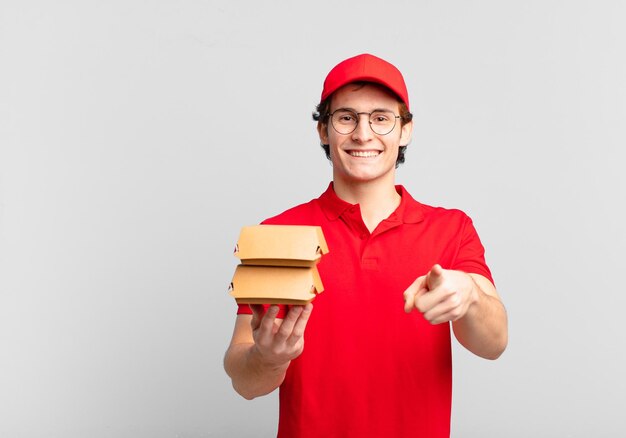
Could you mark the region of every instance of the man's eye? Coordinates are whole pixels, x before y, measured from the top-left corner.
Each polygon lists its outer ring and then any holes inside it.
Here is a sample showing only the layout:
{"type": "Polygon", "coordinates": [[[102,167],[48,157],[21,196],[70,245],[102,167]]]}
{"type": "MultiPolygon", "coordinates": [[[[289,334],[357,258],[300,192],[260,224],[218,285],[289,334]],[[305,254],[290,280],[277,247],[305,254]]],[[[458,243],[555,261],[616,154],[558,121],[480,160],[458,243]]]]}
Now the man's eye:
{"type": "Polygon", "coordinates": [[[353,114],[349,113],[342,113],[338,115],[338,120],[342,122],[352,122],[356,120],[356,118],[353,114]]]}

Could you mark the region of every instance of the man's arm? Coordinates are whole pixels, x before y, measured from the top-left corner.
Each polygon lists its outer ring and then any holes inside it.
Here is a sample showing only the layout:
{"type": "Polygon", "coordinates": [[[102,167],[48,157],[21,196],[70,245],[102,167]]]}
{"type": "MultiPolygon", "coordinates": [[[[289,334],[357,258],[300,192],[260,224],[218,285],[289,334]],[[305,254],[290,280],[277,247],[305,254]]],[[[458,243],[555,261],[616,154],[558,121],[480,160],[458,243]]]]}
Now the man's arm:
{"type": "Polygon", "coordinates": [[[266,313],[261,305],[252,305],[253,315],[238,315],[236,321],[232,339],[224,359],[224,367],[227,373],[231,378],[234,389],[247,400],[270,393],[278,387],[284,379],[286,371],[291,361],[302,353],[304,346],[304,331],[310,314],[312,310],[312,303],[305,306],[294,306],[290,308],[284,319],[277,319],[278,306],[270,306],[266,313]]]}
{"type": "Polygon", "coordinates": [[[477,355],[489,359],[497,359],[504,351],[508,343],[508,320],[505,308],[493,284],[486,277],[476,274],[467,274],[473,280],[476,298],[464,316],[452,323],[453,331],[458,341],[467,349],[477,355]]]}
{"type": "Polygon", "coordinates": [[[407,313],[416,307],[432,325],[452,321],[453,331],[458,341],[468,350],[481,357],[489,359],[497,359],[505,349],[508,342],[508,325],[506,311],[493,284],[486,277],[476,274],[469,274],[459,271],[445,270],[436,264],[427,275],[418,278],[405,292],[405,309],[407,313]]]}

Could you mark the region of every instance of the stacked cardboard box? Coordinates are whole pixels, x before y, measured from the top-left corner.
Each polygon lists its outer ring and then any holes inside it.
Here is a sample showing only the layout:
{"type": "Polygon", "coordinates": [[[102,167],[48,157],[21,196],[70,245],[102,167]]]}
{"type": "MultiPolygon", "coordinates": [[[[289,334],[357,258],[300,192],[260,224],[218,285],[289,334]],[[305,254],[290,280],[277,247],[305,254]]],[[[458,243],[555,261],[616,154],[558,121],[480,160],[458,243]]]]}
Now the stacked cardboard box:
{"type": "Polygon", "coordinates": [[[237,267],[230,288],[230,293],[239,304],[305,304],[313,300],[324,288],[316,266],[328,249],[321,227],[310,226],[257,225],[242,228],[234,254],[242,261],[237,267]]]}

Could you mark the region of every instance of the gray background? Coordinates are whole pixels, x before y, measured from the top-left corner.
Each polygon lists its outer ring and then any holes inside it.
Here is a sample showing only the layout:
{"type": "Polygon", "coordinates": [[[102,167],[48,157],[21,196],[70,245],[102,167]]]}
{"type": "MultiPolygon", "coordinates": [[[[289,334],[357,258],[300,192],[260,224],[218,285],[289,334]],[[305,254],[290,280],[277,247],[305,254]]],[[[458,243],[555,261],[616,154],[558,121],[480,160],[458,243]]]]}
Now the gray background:
{"type": "Polygon", "coordinates": [[[393,61],[405,74],[415,116],[414,138],[397,179],[421,202],[464,209],[475,221],[510,318],[510,346],[498,362],[483,361],[454,345],[453,437],[612,437],[626,431],[623,333],[625,216],[624,147],[626,143],[626,3],[619,1],[481,1],[310,2],[126,1],[0,1],[0,437],[266,437],[276,434],[277,395],[248,402],[236,396],[221,366],[235,316],[234,300],[225,293],[237,260],[231,255],[240,229],[322,193],[332,172],[321,151],[310,114],[318,100],[324,74],[340,60],[365,51],[393,61]]]}

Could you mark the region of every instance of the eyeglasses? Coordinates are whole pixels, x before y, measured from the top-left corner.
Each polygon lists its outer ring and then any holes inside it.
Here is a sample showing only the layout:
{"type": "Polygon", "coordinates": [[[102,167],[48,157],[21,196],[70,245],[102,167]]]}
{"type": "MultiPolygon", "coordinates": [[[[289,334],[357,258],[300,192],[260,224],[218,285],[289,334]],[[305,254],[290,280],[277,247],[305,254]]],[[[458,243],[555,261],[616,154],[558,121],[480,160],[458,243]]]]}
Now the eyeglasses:
{"type": "Polygon", "coordinates": [[[395,128],[396,122],[400,117],[391,111],[385,110],[379,110],[372,112],[356,112],[348,109],[340,108],[329,114],[332,126],[339,134],[346,135],[350,134],[355,131],[360,120],[360,115],[368,115],[368,122],[373,132],[378,135],[387,135],[395,128]]]}

